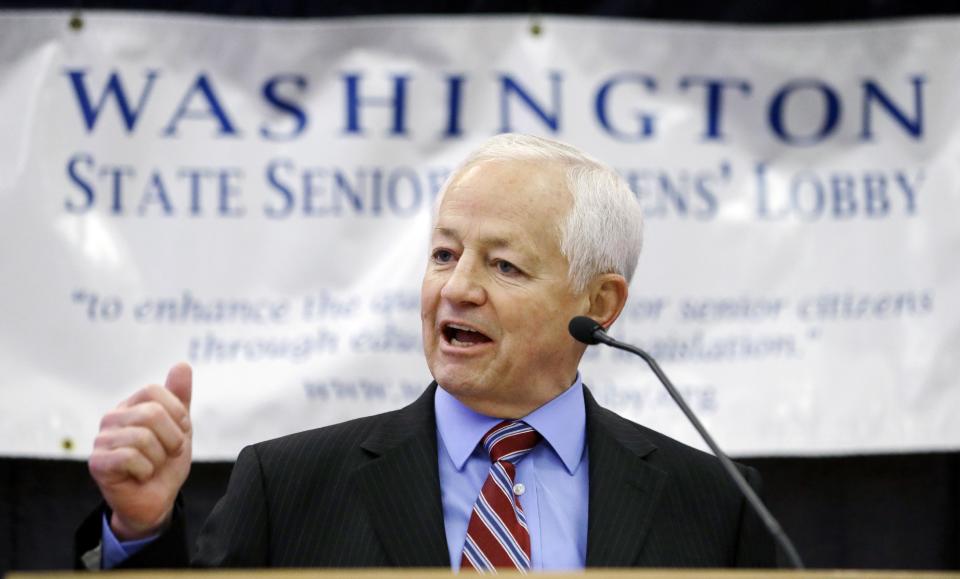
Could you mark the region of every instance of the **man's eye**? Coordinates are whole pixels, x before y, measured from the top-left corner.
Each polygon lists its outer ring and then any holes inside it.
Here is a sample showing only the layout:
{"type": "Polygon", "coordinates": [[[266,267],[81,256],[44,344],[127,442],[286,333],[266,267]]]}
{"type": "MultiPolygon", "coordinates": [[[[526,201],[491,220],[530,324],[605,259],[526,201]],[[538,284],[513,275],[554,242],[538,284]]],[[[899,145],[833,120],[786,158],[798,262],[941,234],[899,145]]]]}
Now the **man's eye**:
{"type": "Polygon", "coordinates": [[[442,249],[438,249],[433,252],[432,257],[435,262],[440,263],[447,263],[453,260],[454,256],[452,252],[448,250],[442,249]]]}
{"type": "Polygon", "coordinates": [[[505,274],[514,274],[519,273],[519,269],[511,263],[507,261],[503,260],[496,260],[495,266],[500,273],[505,274]]]}

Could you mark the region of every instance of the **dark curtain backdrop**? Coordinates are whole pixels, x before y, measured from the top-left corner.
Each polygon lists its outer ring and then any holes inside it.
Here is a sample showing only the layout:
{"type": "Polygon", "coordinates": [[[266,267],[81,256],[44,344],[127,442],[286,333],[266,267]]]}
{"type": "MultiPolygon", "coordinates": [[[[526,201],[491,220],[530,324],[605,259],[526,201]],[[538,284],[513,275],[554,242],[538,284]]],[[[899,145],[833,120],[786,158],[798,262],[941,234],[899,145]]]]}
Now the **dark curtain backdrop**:
{"type": "MultiPolygon", "coordinates": [[[[807,458],[753,458],[741,460],[759,469],[765,478],[765,494],[771,508],[812,568],[960,569],[960,452],[947,453],[807,458]]],[[[691,0],[619,0],[552,3],[530,0],[519,2],[477,0],[454,2],[410,0],[395,4],[378,0],[309,3],[302,0],[213,0],[154,2],[144,0],[73,2],[0,0],[0,9],[73,9],[81,12],[85,9],[153,10],[258,17],[329,17],[380,14],[462,14],[485,13],[568,14],[658,20],[752,23],[802,23],[952,15],[960,14],[960,4],[952,1],[864,0],[791,2],[691,0]]],[[[83,462],[0,458],[0,570],[70,569],[72,534],[77,524],[98,502],[98,495],[83,462]]],[[[231,466],[227,463],[196,463],[185,488],[192,533],[196,531],[224,489],[231,466]]]]}
{"type": "MultiPolygon", "coordinates": [[[[913,569],[960,569],[960,453],[828,457],[824,458],[760,458],[740,460],[759,469],[764,478],[766,499],[770,508],[792,538],[809,567],[824,568],[913,569]]],[[[83,462],[24,459],[0,459],[0,570],[66,569],[72,566],[71,547],[74,528],[100,501],[83,462]]],[[[196,463],[184,489],[190,530],[195,534],[225,488],[231,463],[196,463]]]]}

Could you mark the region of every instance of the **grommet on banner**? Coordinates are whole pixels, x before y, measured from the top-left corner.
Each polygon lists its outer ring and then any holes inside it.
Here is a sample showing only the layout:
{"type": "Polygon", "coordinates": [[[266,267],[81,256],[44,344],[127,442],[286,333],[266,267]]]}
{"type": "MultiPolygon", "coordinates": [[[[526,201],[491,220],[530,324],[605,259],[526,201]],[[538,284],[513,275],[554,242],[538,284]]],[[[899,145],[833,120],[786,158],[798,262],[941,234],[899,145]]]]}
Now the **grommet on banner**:
{"type": "Polygon", "coordinates": [[[64,437],[61,442],[61,446],[63,450],[68,451],[68,452],[73,450],[75,445],[73,439],[69,437],[64,437]]]}
{"type": "Polygon", "coordinates": [[[69,19],[69,28],[74,31],[81,31],[84,25],[84,20],[79,12],[75,12],[69,19]]]}
{"type": "Polygon", "coordinates": [[[531,16],[530,32],[532,36],[537,37],[542,33],[542,28],[539,17],[535,15],[531,16]]]}
{"type": "Polygon", "coordinates": [[[539,3],[537,0],[533,0],[529,3],[530,17],[530,32],[532,36],[536,37],[540,36],[542,32],[541,17],[541,11],[539,7],[539,3]]]}

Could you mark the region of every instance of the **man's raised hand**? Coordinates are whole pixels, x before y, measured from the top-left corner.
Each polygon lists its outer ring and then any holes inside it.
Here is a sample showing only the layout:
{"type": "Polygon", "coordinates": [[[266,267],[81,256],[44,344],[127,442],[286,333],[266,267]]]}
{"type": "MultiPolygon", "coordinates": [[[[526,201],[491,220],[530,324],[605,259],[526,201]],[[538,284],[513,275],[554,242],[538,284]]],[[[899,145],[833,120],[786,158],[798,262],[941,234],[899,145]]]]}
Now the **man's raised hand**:
{"type": "Polygon", "coordinates": [[[185,362],[170,368],[165,386],[151,385],[142,389],[110,411],[103,417],[88,465],[90,471],[107,503],[113,511],[109,524],[119,540],[132,540],[147,537],[160,531],[170,519],[176,497],[189,472],[192,454],[192,427],[189,413],[192,388],[192,370],[185,362]]]}

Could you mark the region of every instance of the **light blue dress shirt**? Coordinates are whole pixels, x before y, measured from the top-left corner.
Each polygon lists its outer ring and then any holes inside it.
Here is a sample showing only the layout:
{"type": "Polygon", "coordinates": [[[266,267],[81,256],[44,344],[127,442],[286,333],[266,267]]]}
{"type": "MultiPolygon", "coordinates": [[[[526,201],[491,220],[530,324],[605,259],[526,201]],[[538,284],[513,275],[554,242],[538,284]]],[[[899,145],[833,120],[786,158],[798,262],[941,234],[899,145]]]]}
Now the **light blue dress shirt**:
{"type": "MultiPolygon", "coordinates": [[[[541,434],[543,441],[517,464],[517,482],[524,484],[525,490],[520,499],[531,535],[531,565],[534,570],[577,570],[585,567],[588,506],[588,469],[585,439],[585,407],[581,380],[579,374],[573,385],[565,392],[522,419],[541,434]]],[[[485,433],[502,419],[484,416],[469,409],[441,388],[437,388],[435,399],[438,439],[438,460],[444,522],[452,569],[459,570],[470,514],[491,466],[489,456],[479,443],[485,433]]],[[[136,541],[122,542],[116,539],[104,515],[102,525],[101,568],[114,568],[157,537],[136,541]]]]}
{"type": "MultiPolygon", "coordinates": [[[[516,482],[524,485],[524,492],[519,498],[531,535],[531,565],[534,570],[576,570],[585,568],[586,553],[589,474],[585,432],[586,428],[585,405],[580,375],[568,390],[522,419],[541,434],[543,441],[518,463],[516,482]]],[[[466,407],[442,388],[438,388],[435,397],[438,443],[439,474],[445,530],[452,569],[459,570],[470,516],[490,467],[490,457],[480,443],[484,434],[503,419],[481,415],[466,407]]]]}
{"type": "Polygon", "coordinates": [[[101,569],[111,569],[117,566],[140,550],[145,546],[155,540],[160,535],[154,535],[140,540],[124,541],[119,541],[113,533],[105,513],[102,518],[101,564],[101,569]]]}

